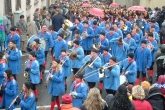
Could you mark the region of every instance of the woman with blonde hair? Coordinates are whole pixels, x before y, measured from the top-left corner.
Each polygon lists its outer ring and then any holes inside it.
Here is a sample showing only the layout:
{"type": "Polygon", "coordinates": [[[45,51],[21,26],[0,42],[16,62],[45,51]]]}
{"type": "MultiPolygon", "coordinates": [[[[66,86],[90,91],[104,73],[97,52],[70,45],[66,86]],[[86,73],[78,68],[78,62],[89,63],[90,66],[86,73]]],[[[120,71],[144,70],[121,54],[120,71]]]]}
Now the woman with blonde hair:
{"type": "Polygon", "coordinates": [[[135,110],[153,110],[152,107],[149,102],[145,100],[145,93],[143,89],[140,85],[137,85],[133,87],[132,90],[132,94],[133,100],[132,101],[135,107],[135,110]]]}
{"type": "Polygon", "coordinates": [[[51,69],[50,69],[48,74],[47,77],[46,81],[48,82],[49,81],[50,83],[48,92],[51,96],[52,94],[51,101],[51,105],[50,110],[54,110],[54,107],[57,102],[57,104],[58,110],[60,110],[60,100],[59,96],[63,94],[64,94],[65,90],[64,89],[64,74],[62,70],[62,65],[61,67],[60,60],[58,59],[54,59],[56,60],[52,61],[52,64],[51,69]]]}
{"type": "Polygon", "coordinates": [[[81,110],[108,110],[106,102],[103,100],[100,94],[100,93],[99,89],[95,88],[94,88],[90,89],[90,90],[88,94],[87,98],[84,103],[82,107],[81,106],[81,110]]]}

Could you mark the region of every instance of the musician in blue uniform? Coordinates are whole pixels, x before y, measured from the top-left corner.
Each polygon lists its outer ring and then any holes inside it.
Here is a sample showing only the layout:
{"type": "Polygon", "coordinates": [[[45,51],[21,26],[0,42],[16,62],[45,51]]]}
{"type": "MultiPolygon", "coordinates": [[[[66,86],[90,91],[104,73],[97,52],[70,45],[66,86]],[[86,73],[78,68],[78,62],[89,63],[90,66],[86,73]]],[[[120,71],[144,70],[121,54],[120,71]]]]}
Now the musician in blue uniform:
{"type": "MultiPolygon", "coordinates": [[[[54,44],[51,33],[46,30],[48,30],[46,25],[43,25],[40,32],[38,33],[38,37],[42,39],[44,39],[46,44],[44,45],[46,45],[46,49],[44,50],[45,52],[45,58],[44,67],[46,67],[46,63],[48,51],[51,51],[54,45],[54,44]]],[[[43,48],[44,48],[44,47],[43,46],[43,48]]]]}
{"type": "Polygon", "coordinates": [[[159,39],[159,35],[155,30],[155,26],[151,26],[150,31],[151,32],[153,33],[153,36],[156,41],[159,42],[160,38],[159,39]]]}
{"type": "Polygon", "coordinates": [[[116,91],[118,88],[120,84],[120,69],[119,65],[116,64],[116,59],[115,57],[111,57],[109,61],[109,64],[108,64],[103,67],[108,67],[109,65],[109,68],[105,69],[104,74],[103,82],[104,88],[105,88],[107,93],[110,94],[111,94],[115,95],[116,91]]]}
{"type": "Polygon", "coordinates": [[[54,42],[54,56],[55,58],[59,58],[59,57],[61,53],[62,48],[63,49],[68,50],[67,46],[66,45],[66,41],[62,38],[64,38],[64,36],[61,32],[59,35],[58,33],[58,40],[57,38],[54,42]]]}
{"type": "Polygon", "coordinates": [[[152,18],[150,22],[146,25],[145,30],[145,31],[149,31],[152,26],[154,26],[157,33],[159,33],[160,29],[158,24],[155,19],[156,18],[152,18]]]}
{"type": "Polygon", "coordinates": [[[34,39],[33,43],[32,44],[32,52],[33,50],[36,54],[36,60],[38,61],[40,69],[40,80],[42,83],[42,76],[44,72],[44,67],[43,66],[45,59],[45,55],[44,50],[41,46],[40,44],[41,44],[39,39],[34,39]]]}
{"type": "Polygon", "coordinates": [[[148,47],[151,52],[151,55],[152,63],[150,67],[149,74],[149,80],[152,85],[152,81],[153,71],[154,73],[153,68],[155,60],[155,57],[157,56],[155,56],[158,49],[158,44],[156,40],[155,41],[153,33],[148,33],[148,37],[147,44],[148,47]]]}
{"type": "Polygon", "coordinates": [[[82,46],[84,50],[84,52],[87,56],[88,55],[90,54],[90,50],[93,43],[94,33],[93,29],[89,27],[88,21],[85,21],[83,22],[84,24],[83,32],[82,35],[83,33],[85,38],[82,40],[82,46]]]}
{"type": "Polygon", "coordinates": [[[37,109],[36,106],[36,101],[35,96],[31,88],[32,87],[31,82],[25,82],[23,85],[22,89],[23,93],[24,94],[20,97],[18,97],[13,101],[15,102],[14,105],[20,105],[21,109],[22,110],[28,110],[26,109],[31,110],[36,110],[37,109]]]}
{"type": "Polygon", "coordinates": [[[101,28],[106,26],[106,24],[108,21],[108,17],[104,17],[104,18],[100,25],[99,24],[99,28],[100,26],[101,28]]]}
{"type": "Polygon", "coordinates": [[[101,36],[97,39],[96,44],[100,46],[100,48],[99,52],[102,53],[103,53],[103,49],[107,47],[108,49],[109,45],[109,42],[107,38],[105,36],[105,32],[101,32],[100,35],[101,36]]]}
{"type": "Polygon", "coordinates": [[[78,40],[81,47],[82,43],[82,37],[81,39],[79,30],[75,30],[74,35],[74,37],[73,41],[78,40]]]}
{"type": "Polygon", "coordinates": [[[131,32],[127,33],[127,37],[125,39],[124,37],[124,42],[128,44],[129,48],[128,53],[134,53],[135,49],[137,48],[135,40],[131,37],[131,33],[129,33],[131,32]]]}
{"type": "Polygon", "coordinates": [[[36,89],[36,85],[40,83],[40,77],[39,64],[37,60],[36,59],[36,53],[33,51],[29,53],[29,59],[26,64],[25,67],[25,72],[29,73],[28,74],[28,77],[27,78],[31,81],[32,85],[32,89],[35,95],[36,99],[37,102],[38,98],[38,90],[36,89]]]}
{"type": "MultiPolygon", "coordinates": [[[[17,82],[12,75],[12,70],[8,69],[6,71],[5,69],[4,76],[5,77],[2,83],[1,90],[0,88],[1,93],[3,93],[2,103],[2,107],[6,107],[4,108],[7,110],[10,105],[14,99],[14,97],[15,99],[18,93],[18,84],[17,82]]],[[[12,110],[14,109],[14,106],[13,106],[9,109],[12,110]]]]}
{"type": "Polygon", "coordinates": [[[141,29],[143,33],[146,31],[146,25],[147,25],[145,20],[143,18],[141,14],[139,17],[138,15],[138,20],[137,18],[136,23],[140,29],[141,29]]]}
{"type": "Polygon", "coordinates": [[[0,86],[2,83],[3,78],[4,80],[4,72],[8,67],[8,66],[4,58],[2,57],[4,56],[0,51],[0,86]]]}
{"type": "MultiPolygon", "coordinates": [[[[97,24],[97,21],[95,20],[94,19],[92,28],[94,32],[94,39],[97,40],[98,39],[100,35],[101,29],[97,24]]],[[[95,41],[94,40],[94,42],[95,42],[95,41]]]]}
{"type": "Polygon", "coordinates": [[[86,56],[83,60],[82,62],[83,66],[85,63],[89,65],[85,67],[85,77],[84,77],[88,84],[89,88],[91,88],[95,87],[97,81],[98,83],[99,81],[99,75],[98,71],[100,70],[97,71],[95,71],[101,67],[101,60],[97,53],[98,51],[95,49],[91,49],[91,54],[86,56]],[[92,77],[90,76],[91,74],[92,76],[92,77]],[[94,71],[96,72],[93,72],[94,71]]]}
{"type": "Polygon", "coordinates": [[[152,59],[150,50],[148,49],[146,44],[147,44],[146,40],[142,40],[141,45],[141,47],[138,47],[135,53],[135,57],[134,57],[137,64],[137,72],[136,85],[138,85],[140,81],[139,76],[140,78],[140,73],[142,73],[142,81],[145,81],[146,79],[146,75],[149,70],[150,67],[152,62],[152,59]]]}
{"type": "Polygon", "coordinates": [[[128,81],[128,83],[134,85],[135,81],[136,81],[137,71],[137,66],[135,61],[134,60],[134,54],[133,53],[129,53],[128,56],[128,58],[124,60],[120,63],[120,67],[122,71],[120,72],[124,75],[125,75],[128,81]]]}
{"type": "Polygon", "coordinates": [[[78,29],[80,33],[80,36],[82,34],[83,30],[83,23],[82,25],[80,17],[76,17],[75,20],[75,22],[72,27],[70,27],[71,32],[72,30],[72,38],[73,40],[74,32],[74,31],[78,29]]]}
{"type": "Polygon", "coordinates": [[[109,41],[114,38],[116,38],[120,37],[118,33],[115,32],[114,27],[111,27],[110,30],[111,31],[105,34],[105,35],[108,40],[109,41]]]}
{"type": "Polygon", "coordinates": [[[75,80],[72,84],[70,90],[70,94],[72,97],[72,101],[73,107],[81,108],[80,107],[82,106],[83,102],[86,98],[88,94],[88,87],[84,81],[83,78],[83,74],[81,73],[79,73],[75,75],[75,80]]]}
{"type": "Polygon", "coordinates": [[[135,28],[133,28],[132,31],[131,36],[132,34],[132,37],[135,41],[136,42],[136,46],[139,47],[140,45],[140,40],[141,42],[140,37],[141,36],[137,33],[135,28]]]}
{"type": "Polygon", "coordinates": [[[83,49],[80,45],[79,42],[80,44],[79,40],[75,40],[73,43],[74,47],[71,49],[73,53],[74,51],[78,53],[76,54],[74,54],[73,57],[77,58],[74,60],[71,59],[71,66],[73,70],[73,72],[74,76],[77,72],[82,66],[82,60],[84,57],[84,53],[83,49]]]}
{"type": "Polygon", "coordinates": [[[131,29],[129,29],[125,23],[126,22],[122,19],[120,19],[120,25],[118,26],[121,30],[123,34],[123,38],[126,38],[127,33],[131,31],[131,29]]]}
{"type": "Polygon", "coordinates": [[[106,33],[110,32],[110,23],[108,21],[105,25],[105,27],[101,27],[101,31],[103,32],[104,31],[106,33]]]}
{"type": "Polygon", "coordinates": [[[130,30],[132,29],[132,25],[130,21],[129,20],[128,16],[124,16],[124,19],[125,23],[130,30]]]}
{"type": "Polygon", "coordinates": [[[8,61],[8,65],[9,67],[12,71],[14,77],[16,80],[16,75],[20,73],[20,64],[21,66],[20,61],[21,59],[20,52],[17,48],[16,46],[16,42],[12,40],[12,41],[9,42],[9,48],[6,53],[5,56],[6,57],[8,61]]]}
{"type": "MultiPolygon", "coordinates": [[[[65,82],[65,92],[67,89],[67,85],[66,81],[67,77],[71,75],[71,62],[68,56],[67,55],[66,50],[64,49],[61,50],[61,55],[59,56],[60,62],[61,63],[64,74],[65,82]]],[[[70,54],[70,53],[69,52],[69,54],[70,54]]]]}
{"type": "Polygon", "coordinates": [[[113,25],[115,32],[119,34],[119,36],[123,37],[123,33],[122,33],[121,29],[118,28],[118,24],[116,23],[113,24],[113,25]]]}
{"type": "Polygon", "coordinates": [[[5,48],[7,48],[9,44],[10,41],[12,40],[16,42],[16,45],[19,50],[20,50],[20,36],[18,35],[16,31],[16,27],[14,26],[10,28],[10,33],[7,37],[5,41],[5,48]]]}
{"type": "Polygon", "coordinates": [[[48,93],[51,95],[51,103],[50,110],[54,110],[54,107],[57,102],[57,106],[59,110],[60,108],[60,100],[59,96],[63,94],[64,94],[64,73],[60,64],[60,60],[58,59],[54,59],[56,60],[52,61],[52,65],[50,70],[49,71],[48,76],[47,74],[46,81],[49,82],[50,82],[48,93]]]}
{"type": "Polygon", "coordinates": [[[124,60],[127,56],[127,55],[129,48],[128,44],[123,41],[122,37],[118,38],[115,38],[111,40],[110,39],[110,43],[112,48],[112,56],[115,56],[116,57],[116,61],[118,62],[124,60]]]}

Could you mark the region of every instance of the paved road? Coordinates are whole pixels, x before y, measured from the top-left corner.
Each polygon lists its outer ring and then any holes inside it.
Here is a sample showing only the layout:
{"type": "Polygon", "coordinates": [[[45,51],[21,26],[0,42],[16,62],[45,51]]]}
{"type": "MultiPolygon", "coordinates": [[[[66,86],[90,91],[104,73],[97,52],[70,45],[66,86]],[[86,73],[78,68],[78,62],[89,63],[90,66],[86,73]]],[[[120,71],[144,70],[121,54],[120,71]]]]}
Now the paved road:
{"type": "MultiPolygon", "coordinates": [[[[47,106],[48,109],[50,104],[51,99],[50,95],[48,93],[48,89],[46,89],[45,79],[45,77],[43,81],[42,84],[37,85],[37,88],[39,92],[39,96],[37,104],[38,108],[40,106],[47,106]]],[[[27,81],[25,77],[23,76],[23,72],[22,70],[21,74],[18,75],[17,78],[19,86],[19,90],[21,91],[23,83],[27,81]]],[[[69,93],[69,89],[71,85],[73,79],[73,75],[71,75],[71,76],[67,78],[67,87],[68,85],[66,93],[69,93]]],[[[24,65],[26,60],[28,59],[28,55],[26,54],[24,54],[22,58],[22,69],[24,69],[24,65]]],[[[48,56],[48,61],[46,69],[46,72],[47,72],[50,66],[51,58],[52,57],[48,56]]],[[[106,91],[104,89],[102,92],[102,96],[104,99],[106,95],[106,91]]],[[[154,76],[153,78],[153,82],[155,82],[156,78],[154,76]]],[[[99,87],[98,85],[100,84],[97,84],[97,87],[99,87]]],[[[45,76],[46,73],[43,75],[45,76]]],[[[18,108],[17,110],[19,110],[18,108]]]]}

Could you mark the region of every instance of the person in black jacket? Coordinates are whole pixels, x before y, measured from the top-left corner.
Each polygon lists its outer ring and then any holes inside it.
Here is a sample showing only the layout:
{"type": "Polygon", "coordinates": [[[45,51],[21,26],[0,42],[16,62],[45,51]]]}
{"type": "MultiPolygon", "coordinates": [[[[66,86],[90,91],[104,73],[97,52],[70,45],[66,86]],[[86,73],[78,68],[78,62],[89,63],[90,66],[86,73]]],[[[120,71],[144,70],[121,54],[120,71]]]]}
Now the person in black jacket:
{"type": "Polygon", "coordinates": [[[160,31],[160,44],[165,44],[165,20],[162,24],[162,27],[160,31]]]}
{"type": "Polygon", "coordinates": [[[56,12],[53,17],[52,19],[52,23],[54,31],[58,32],[59,29],[62,28],[62,23],[63,25],[64,21],[62,14],[60,12],[60,8],[57,6],[55,10],[56,10],[56,12]]]}
{"type": "MultiPolygon", "coordinates": [[[[106,99],[108,106],[108,110],[135,110],[134,105],[130,100],[128,97],[127,93],[127,89],[126,86],[122,85],[120,85],[117,91],[115,96],[112,98],[112,96],[110,96],[108,97],[110,98],[108,102],[106,99]]],[[[106,98],[107,100],[107,97],[106,98]]]]}
{"type": "Polygon", "coordinates": [[[159,87],[154,87],[150,89],[148,94],[145,99],[150,103],[153,109],[154,110],[164,110],[165,106],[165,101],[164,103],[165,99],[164,96],[161,94],[158,88],[159,87]]]}

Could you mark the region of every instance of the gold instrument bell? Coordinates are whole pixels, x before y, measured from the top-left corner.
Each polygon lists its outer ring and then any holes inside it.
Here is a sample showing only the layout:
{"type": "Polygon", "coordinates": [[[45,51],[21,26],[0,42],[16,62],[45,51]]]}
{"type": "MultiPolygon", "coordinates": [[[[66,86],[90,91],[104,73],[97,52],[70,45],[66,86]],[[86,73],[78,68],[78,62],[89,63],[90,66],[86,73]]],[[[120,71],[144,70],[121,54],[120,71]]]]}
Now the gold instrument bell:
{"type": "Polygon", "coordinates": [[[78,58],[73,56],[78,54],[79,53],[75,50],[73,51],[72,52],[69,57],[71,60],[76,60],[78,58]]]}
{"type": "Polygon", "coordinates": [[[29,76],[28,72],[26,72],[25,71],[24,76],[27,80],[29,77],[29,76]]]}

